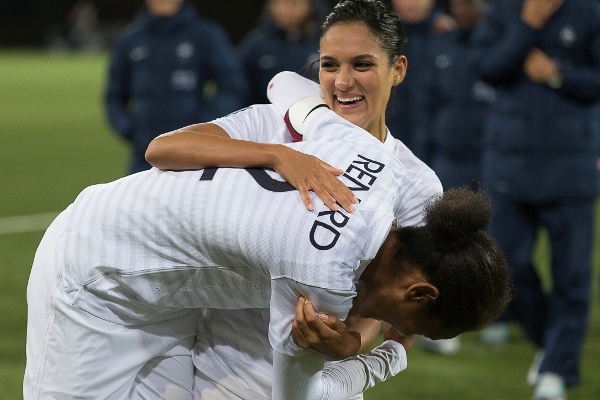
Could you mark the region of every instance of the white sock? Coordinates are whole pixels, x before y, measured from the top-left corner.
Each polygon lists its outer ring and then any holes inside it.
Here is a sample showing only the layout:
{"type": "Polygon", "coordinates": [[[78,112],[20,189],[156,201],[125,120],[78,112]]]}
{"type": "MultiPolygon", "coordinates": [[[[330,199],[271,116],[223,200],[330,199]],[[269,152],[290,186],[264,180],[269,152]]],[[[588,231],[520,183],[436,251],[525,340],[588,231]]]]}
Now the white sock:
{"type": "Polygon", "coordinates": [[[318,96],[321,97],[321,89],[318,84],[296,73],[288,71],[284,71],[275,75],[268,84],[267,91],[267,96],[271,103],[276,106],[283,116],[294,103],[306,97],[318,96]]]}

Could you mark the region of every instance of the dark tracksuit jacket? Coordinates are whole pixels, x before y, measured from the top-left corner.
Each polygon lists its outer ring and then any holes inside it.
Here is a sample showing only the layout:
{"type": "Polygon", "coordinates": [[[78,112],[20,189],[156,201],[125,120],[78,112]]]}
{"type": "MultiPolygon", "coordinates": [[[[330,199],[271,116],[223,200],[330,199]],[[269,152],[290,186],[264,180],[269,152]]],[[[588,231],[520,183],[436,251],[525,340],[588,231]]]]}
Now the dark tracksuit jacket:
{"type": "Polygon", "coordinates": [[[146,12],[123,30],[116,40],[112,51],[105,95],[105,106],[111,126],[121,136],[132,143],[133,151],[130,173],[136,172],[150,168],[143,156],[151,140],[162,133],[191,124],[208,121],[225,115],[244,106],[247,94],[247,85],[238,60],[226,33],[219,25],[198,16],[191,4],[184,4],[179,13],[169,18],[157,18],[146,12]],[[206,82],[215,82],[217,91],[207,96],[206,82]]]}
{"type": "Polygon", "coordinates": [[[426,138],[432,167],[440,179],[445,189],[450,187],[471,184],[476,188],[481,180],[482,136],[489,106],[495,99],[495,90],[491,85],[480,80],[476,71],[472,66],[472,59],[475,53],[469,43],[471,32],[457,29],[434,37],[430,40],[426,61],[426,67],[423,90],[418,92],[423,96],[419,110],[422,122],[417,125],[424,131],[420,135],[426,138]]]}
{"type": "Polygon", "coordinates": [[[241,40],[237,48],[250,89],[248,104],[264,104],[269,103],[266,93],[268,84],[274,75],[282,71],[293,71],[314,80],[318,78],[318,62],[314,66],[314,74],[311,74],[307,67],[312,60],[317,60],[319,56],[319,35],[316,31],[311,35],[304,34],[297,37],[293,37],[275,25],[271,17],[265,16],[262,21],[261,25],[250,32],[241,40]]]}

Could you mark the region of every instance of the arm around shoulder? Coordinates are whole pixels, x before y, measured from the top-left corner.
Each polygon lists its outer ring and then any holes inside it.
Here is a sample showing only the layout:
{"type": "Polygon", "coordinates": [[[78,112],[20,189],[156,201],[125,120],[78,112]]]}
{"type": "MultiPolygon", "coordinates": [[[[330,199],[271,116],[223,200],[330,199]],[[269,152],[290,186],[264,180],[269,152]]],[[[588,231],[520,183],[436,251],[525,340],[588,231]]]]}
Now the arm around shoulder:
{"type": "Polygon", "coordinates": [[[234,139],[221,127],[212,123],[203,123],[188,126],[159,136],[150,143],[145,155],[148,162],[158,168],[168,170],[195,170],[210,167],[270,167],[276,163],[278,151],[292,150],[284,146],[276,144],[266,144],[234,139]]]}

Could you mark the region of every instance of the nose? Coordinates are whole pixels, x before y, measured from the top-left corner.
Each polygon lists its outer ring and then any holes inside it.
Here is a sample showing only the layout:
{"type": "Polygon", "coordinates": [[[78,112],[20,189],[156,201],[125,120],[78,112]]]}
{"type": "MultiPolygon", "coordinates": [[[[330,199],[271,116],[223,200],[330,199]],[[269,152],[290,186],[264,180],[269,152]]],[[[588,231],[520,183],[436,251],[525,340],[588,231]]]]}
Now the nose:
{"type": "Polygon", "coordinates": [[[335,80],[335,85],[338,90],[343,91],[341,92],[350,90],[354,86],[355,80],[353,76],[352,71],[348,68],[344,67],[340,69],[335,80]]]}

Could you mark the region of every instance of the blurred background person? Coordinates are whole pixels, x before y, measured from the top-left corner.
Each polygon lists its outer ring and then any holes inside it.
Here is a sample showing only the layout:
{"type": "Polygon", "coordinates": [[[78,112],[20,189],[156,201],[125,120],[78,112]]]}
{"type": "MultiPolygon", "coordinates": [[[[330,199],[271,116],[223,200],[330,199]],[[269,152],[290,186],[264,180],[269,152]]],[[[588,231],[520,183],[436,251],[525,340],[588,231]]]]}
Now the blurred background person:
{"type": "Polygon", "coordinates": [[[131,144],[133,153],[128,173],[134,173],[151,168],[144,158],[145,150],[152,139],[164,132],[201,121],[210,120],[241,108],[246,103],[247,85],[235,52],[224,29],[215,23],[198,16],[192,5],[183,0],[146,0],[146,8],[140,17],[123,30],[115,42],[111,56],[105,98],[105,106],[111,126],[117,133],[131,144]]]}
{"type": "Polygon", "coordinates": [[[442,7],[438,6],[435,0],[391,0],[392,9],[402,22],[407,38],[403,54],[408,58],[408,67],[406,77],[400,86],[394,90],[390,99],[390,109],[387,114],[386,123],[393,135],[411,149],[422,161],[429,163],[426,143],[416,136],[415,132],[417,121],[417,116],[420,112],[416,99],[423,86],[424,73],[429,42],[434,35],[452,29],[455,25],[453,20],[442,11],[442,7]]]}
{"type": "Polygon", "coordinates": [[[69,51],[100,52],[104,46],[104,39],[99,22],[98,9],[96,3],[92,0],[77,0],[68,11],[64,19],[61,23],[55,23],[50,26],[45,35],[45,41],[53,51],[69,51]]]}
{"type": "Polygon", "coordinates": [[[474,54],[469,42],[473,29],[483,16],[488,0],[449,0],[449,10],[457,25],[455,29],[432,37],[428,49],[424,71],[424,77],[422,105],[424,119],[419,125],[423,132],[419,134],[427,137],[428,146],[431,150],[431,166],[439,177],[445,190],[458,186],[469,185],[474,191],[479,189],[480,178],[483,126],[487,115],[488,105],[495,100],[494,87],[481,81],[471,65],[474,54]]]}
{"type": "Polygon", "coordinates": [[[91,0],[78,0],[73,6],[67,16],[68,32],[68,40],[71,48],[84,51],[100,51],[102,47],[102,42],[99,27],[98,11],[95,2],[91,0]]]}
{"type": "Polygon", "coordinates": [[[478,57],[478,68],[481,78],[496,86],[497,99],[491,106],[484,133],[483,182],[490,195],[495,213],[489,230],[504,251],[513,272],[516,296],[509,309],[510,316],[517,320],[539,350],[527,380],[534,386],[534,400],[561,400],[566,398],[566,387],[578,384],[580,380],[579,365],[587,328],[590,304],[591,260],[595,200],[598,193],[598,172],[596,164],[600,143],[600,125],[594,120],[600,98],[600,2],[593,0],[499,0],[492,3],[486,16],[474,33],[474,43],[481,51],[478,57]],[[546,228],[552,252],[551,265],[552,286],[549,293],[544,292],[538,275],[531,261],[532,250],[540,228],[546,228]]]}
{"type": "Polygon", "coordinates": [[[238,50],[242,64],[250,89],[248,104],[265,104],[269,102],[266,95],[267,84],[278,72],[287,71],[293,71],[315,80],[317,74],[310,74],[308,64],[318,58],[319,42],[319,25],[328,6],[324,0],[267,0],[260,25],[248,33],[239,43],[238,50]]]}

